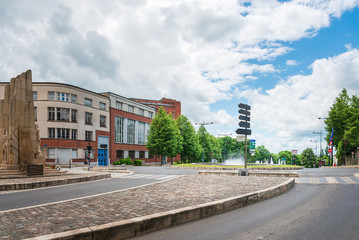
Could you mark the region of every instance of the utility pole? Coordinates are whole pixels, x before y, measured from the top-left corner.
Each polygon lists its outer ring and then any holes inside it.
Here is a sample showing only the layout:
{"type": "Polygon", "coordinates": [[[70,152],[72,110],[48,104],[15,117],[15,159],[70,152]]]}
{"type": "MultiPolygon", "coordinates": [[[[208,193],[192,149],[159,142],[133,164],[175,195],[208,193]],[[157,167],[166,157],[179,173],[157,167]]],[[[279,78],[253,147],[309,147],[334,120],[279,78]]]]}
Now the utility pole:
{"type": "Polygon", "coordinates": [[[321,161],[321,155],[322,151],[321,153],[322,149],[322,131],[318,132],[313,132],[313,134],[320,134],[320,150],[319,161],[321,161]]]}

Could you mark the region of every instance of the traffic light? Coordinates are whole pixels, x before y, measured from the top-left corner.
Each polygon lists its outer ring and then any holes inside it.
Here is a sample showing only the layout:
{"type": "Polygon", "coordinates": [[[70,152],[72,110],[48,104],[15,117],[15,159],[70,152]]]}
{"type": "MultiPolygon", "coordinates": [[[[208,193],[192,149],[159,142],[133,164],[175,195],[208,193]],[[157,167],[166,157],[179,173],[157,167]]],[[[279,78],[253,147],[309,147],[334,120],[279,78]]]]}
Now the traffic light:
{"type": "Polygon", "coordinates": [[[240,121],[239,122],[239,127],[236,131],[237,134],[247,135],[251,135],[250,124],[250,112],[251,108],[250,106],[246,104],[241,103],[239,104],[238,105],[239,109],[238,111],[240,115],[238,117],[240,121]]]}

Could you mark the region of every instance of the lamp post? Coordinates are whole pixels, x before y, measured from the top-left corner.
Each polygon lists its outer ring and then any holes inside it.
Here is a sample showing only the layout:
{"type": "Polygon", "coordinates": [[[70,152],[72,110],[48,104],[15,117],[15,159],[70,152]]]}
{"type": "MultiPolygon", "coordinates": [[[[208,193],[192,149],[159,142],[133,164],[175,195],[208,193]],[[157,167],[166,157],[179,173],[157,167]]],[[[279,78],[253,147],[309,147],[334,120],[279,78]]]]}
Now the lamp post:
{"type": "MultiPolygon", "coordinates": [[[[204,122],[202,123],[196,123],[194,124],[202,126],[206,125],[213,124],[213,122],[207,122],[209,123],[204,122]]],[[[203,134],[203,139],[202,150],[203,148],[202,162],[204,162],[204,156],[205,158],[204,149],[204,132],[203,134]]]]}
{"type": "Polygon", "coordinates": [[[318,158],[317,153],[317,141],[310,140],[310,142],[315,142],[316,144],[316,155],[318,158]]]}
{"type": "Polygon", "coordinates": [[[313,134],[320,134],[320,150],[319,161],[321,161],[321,157],[322,145],[322,131],[318,132],[313,132],[313,134]]]}
{"type": "MultiPolygon", "coordinates": [[[[333,162],[334,162],[333,159],[334,159],[333,156],[333,146],[332,144],[330,156],[329,157],[328,166],[332,166],[333,162]]],[[[318,117],[319,120],[325,119],[323,120],[329,119],[328,117],[322,118],[323,117],[318,117]]],[[[332,133],[334,130],[334,128],[332,128],[332,133]]]]}
{"type": "MultiPolygon", "coordinates": [[[[225,136],[229,136],[233,135],[230,133],[228,134],[218,134],[218,136],[222,136],[227,137],[225,136]]],[[[225,149],[226,156],[227,158],[228,154],[227,151],[228,153],[228,147],[227,145],[225,149]]]]}
{"type": "Polygon", "coordinates": [[[88,140],[88,144],[87,148],[88,152],[88,171],[90,171],[90,154],[92,147],[90,141],[91,140],[88,140]]]}

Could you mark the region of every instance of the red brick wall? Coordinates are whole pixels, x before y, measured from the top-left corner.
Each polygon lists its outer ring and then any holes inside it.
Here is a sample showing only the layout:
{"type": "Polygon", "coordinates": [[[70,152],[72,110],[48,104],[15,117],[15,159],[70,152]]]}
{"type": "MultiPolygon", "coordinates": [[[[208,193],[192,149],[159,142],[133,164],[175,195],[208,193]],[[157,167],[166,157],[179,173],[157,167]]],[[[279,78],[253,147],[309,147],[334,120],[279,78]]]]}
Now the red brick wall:
{"type": "MultiPolygon", "coordinates": [[[[112,108],[110,108],[110,153],[111,164],[116,161],[117,161],[116,156],[116,151],[118,150],[131,151],[148,151],[145,145],[132,144],[116,143],[115,142],[115,116],[117,116],[142,122],[148,123],[152,123],[152,119],[147,117],[131,113],[116,109],[112,108]]],[[[144,160],[147,162],[151,161],[153,159],[142,159],[140,160],[144,160]]]]}

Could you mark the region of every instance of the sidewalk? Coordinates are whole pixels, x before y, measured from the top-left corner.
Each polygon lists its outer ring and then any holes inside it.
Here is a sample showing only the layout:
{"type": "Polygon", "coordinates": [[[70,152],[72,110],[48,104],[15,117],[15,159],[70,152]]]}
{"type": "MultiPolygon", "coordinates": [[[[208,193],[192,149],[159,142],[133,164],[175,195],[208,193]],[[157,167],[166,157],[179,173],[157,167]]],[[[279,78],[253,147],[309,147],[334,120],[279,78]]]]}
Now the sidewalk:
{"type": "Polygon", "coordinates": [[[36,239],[91,239],[96,238],[96,233],[104,239],[121,239],[202,218],[240,207],[275,196],[289,189],[294,183],[294,179],[283,177],[261,177],[251,176],[247,177],[229,176],[216,176],[196,175],[194,176],[184,176],[170,180],[100,195],[21,209],[0,212],[0,239],[23,239],[44,236],[36,239]]]}
{"type": "Polygon", "coordinates": [[[82,168],[62,169],[68,171],[68,173],[48,176],[44,175],[44,176],[16,178],[12,178],[0,179],[0,194],[5,192],[19,190],[38,188],[53,186],[83,182],[90,181],[98,180],[106,178],[111,178],[111,173],[101,173],[84,171],[82,168]]]}

